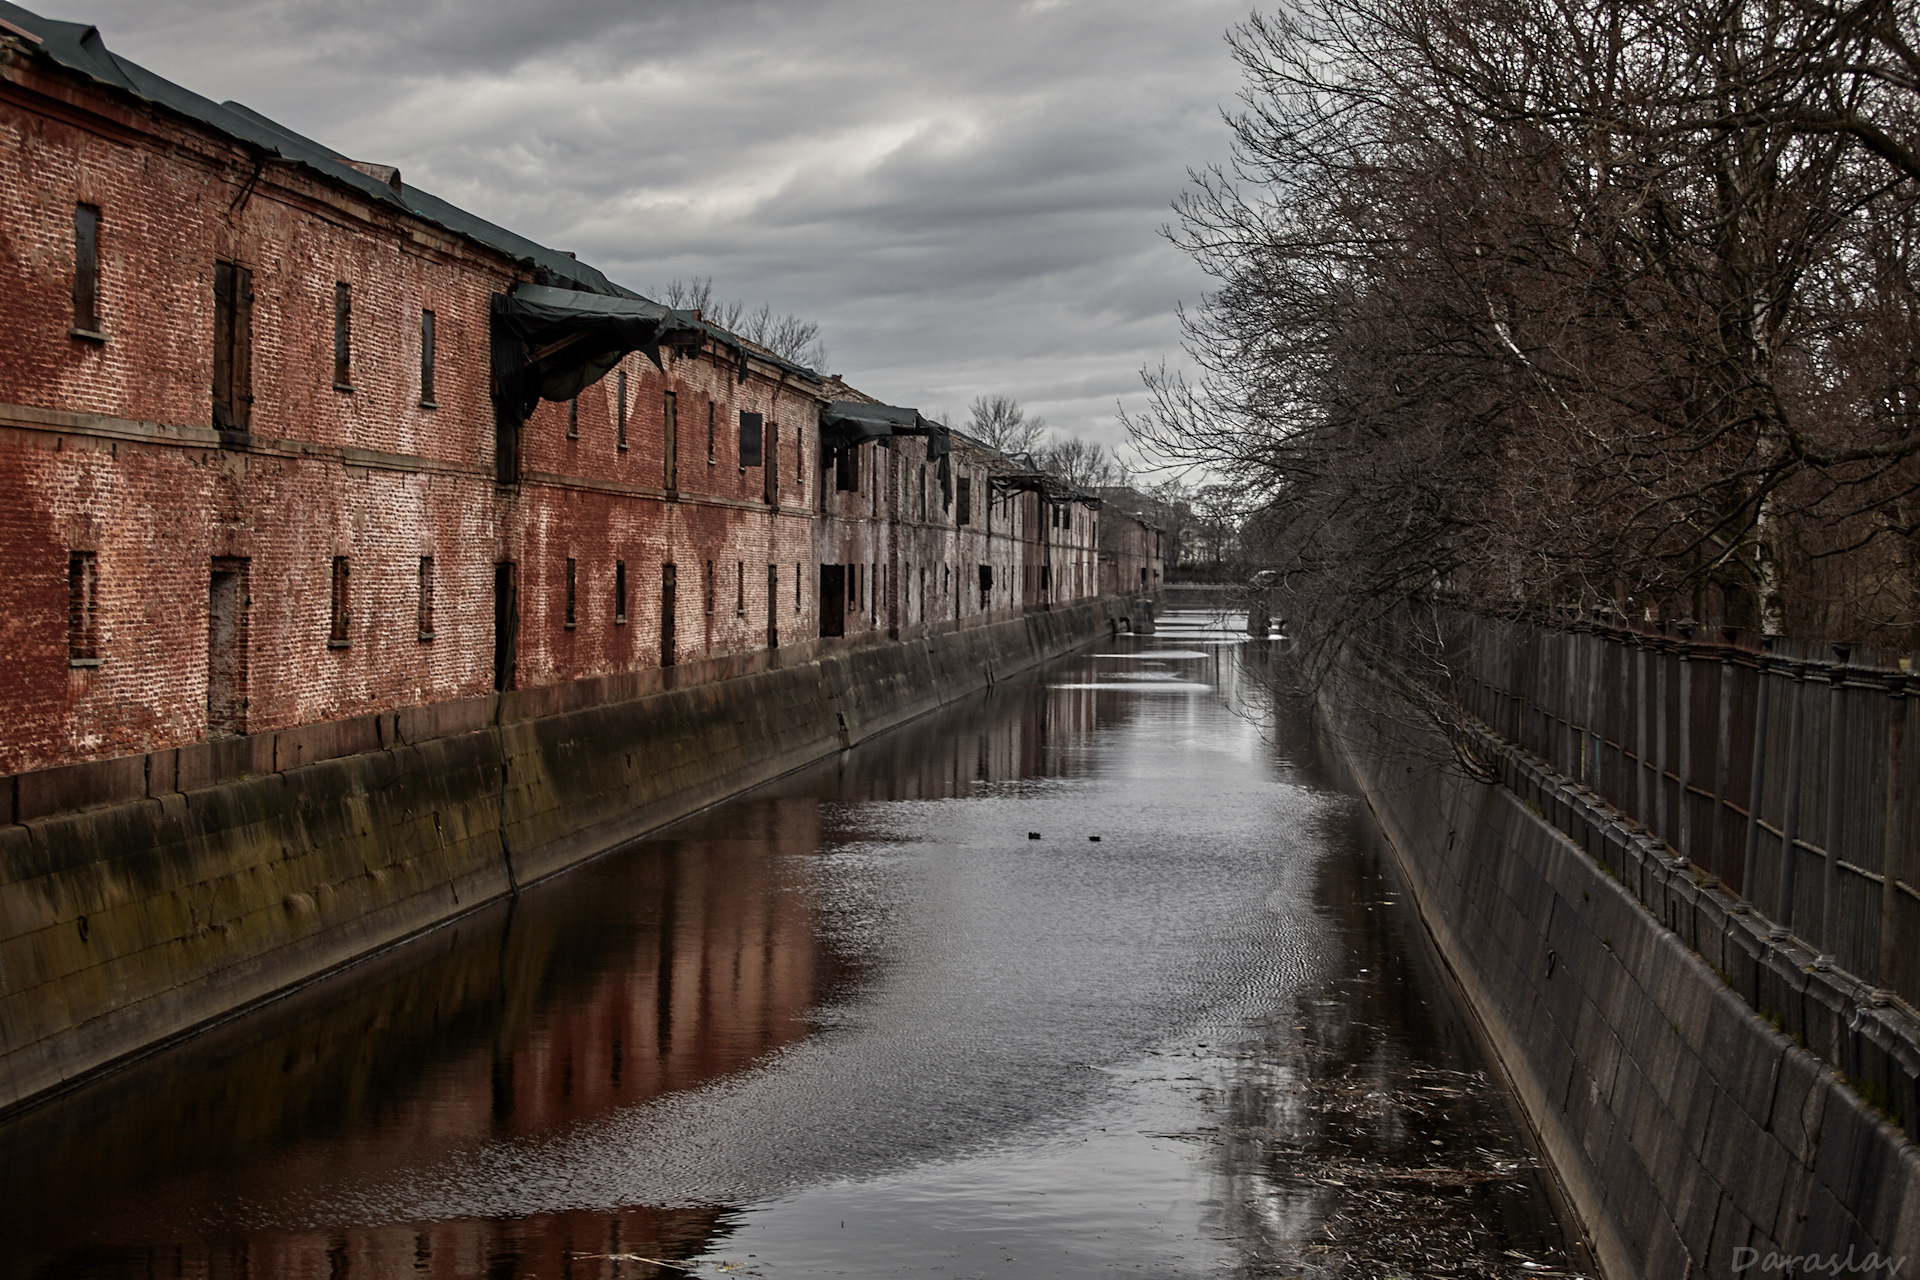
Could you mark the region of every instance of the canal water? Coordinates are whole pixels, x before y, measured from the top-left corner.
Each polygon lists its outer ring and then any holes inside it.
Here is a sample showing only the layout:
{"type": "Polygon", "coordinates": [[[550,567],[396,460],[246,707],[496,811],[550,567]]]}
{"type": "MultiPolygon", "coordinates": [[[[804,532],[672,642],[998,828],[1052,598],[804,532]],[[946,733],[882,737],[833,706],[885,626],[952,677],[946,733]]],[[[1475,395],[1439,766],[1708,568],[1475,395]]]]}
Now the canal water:
{"type": "Polygon", "coordinates": [[[0,1125],[0,1274],[38,1277],[1269,1276],[1580,1275],[1583,1264],[1503,1091],[1427,952],[1361,806],[1323,764],[1298,709],[1268,691],[1272,647],[1207,614],[1169,614],[1156,635],[1119,637],[727,803],[0,1125]]]}

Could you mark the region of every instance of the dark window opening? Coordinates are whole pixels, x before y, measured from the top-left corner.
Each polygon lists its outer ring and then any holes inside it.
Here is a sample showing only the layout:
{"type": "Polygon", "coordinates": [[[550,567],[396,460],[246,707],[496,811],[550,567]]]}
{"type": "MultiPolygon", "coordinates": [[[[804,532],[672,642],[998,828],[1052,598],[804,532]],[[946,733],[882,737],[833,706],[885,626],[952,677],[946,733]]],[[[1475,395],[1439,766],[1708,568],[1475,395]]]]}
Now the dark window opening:
{"type": "Polygon", "coordinates": [[[330,648],[344,648],[350,645],[351,610],[350,591],[350,561],[348,556],[334,556],[331,563],[331,614],[328,644],[330,648]]]}
{"type": "Polygon", "coordinates": [[[435,374],[436,354],[436,319],[433,310],[423,310],[421,320],[420,403],[422,407],[434,407],[436,403],[435,374]]]}
{"type": "Polygon", "coordinates": [[[98,627],[98,587],[97,554],[91,551],[74,551],[69,553],[69,616],[68,623],[69,661],[72,666],[99,666],[98,627]]]}
{"type": "Polygon", "coordinates": [[[251,386],[250,334],[253,297],[250,270],[232,263],[216,261],[214,275],[215,311],[212,404],[213,426],[218,429],[245,432],[250,426],[251,386]]]}
{"type": "Polygon", "coordinates": [[[778,506],[778,423],[769,421],[764,426],[764,441],[763,501],[772,506],[778,506]]]}
{"type": "Polygon", "coordinates": [[[663,393],[662,412],[663,471],[664,487],[670,491],[677,491],[677,393],[668,391],[663,393]]]}
{"type": "Polygon", "coordinates": [[[736,561],[736,581],[737,587],[736,610],[736,616],[744,617],[746,613],[744,587],[744,561],[736,561]]]}
{"type": "Polygon", "coordinates": [[[820,568],[819,605],[819,634],[824,637],[845,635],[845,614],[848,592],[848,577],[845,566],[822,564],[820,568]]]}
{"type": "Polygon", "coordinates": [[[662,567],[660,651],[660,666],[667,667],[675,665],[677,655],[676,618],[677,569],[673,563],[664,563],[662,567]]]}
{"type": "Polygon", "coordinates": [[[418,580],[417,633],[419,641],[428,642],[434,640],[434,557],[422,555],[419,559],[418,580]]]}
{"type": "Polygon", "coordinates": [[[738,465],[742,469],[762,465],[762,439],[763,419],[761,414],[741,411],[739,415],[739,446],[738,465]]]}
{"type": "Polygon", "coordinates": [[[568,419],[566,433],[567,439],[578,439],[579,433],[579,402],[577,396],[570,399],[568,403],[568,419]]]}
{"type": "Polygon", "coordinates": [[[577,575],[577,561],[573,558],[567,558],[565,565],[564,628],[573,629],[576,625],[577,575]]]}
{"type": "Polygon", "coordinates": [[[837,491],[856,492],[860,489],[860,445],[848,445],[842,449],[836,458],[835,487],[837,491]]]}
{"type": "Polygon", "coordinates": [[[980,564],[978,568],[981,608],[989,608],[994,580],[993,567],[989,564],[980,564]]]}
{"type": "Polygon", "coordinates": [[[795,610],[797,617],[803,608],[802,587],[803,580],[802,565],[796,561],[794,578],[795,586],[795,610]]]}
{"type": "Polygon", "coordinates": [[[76,204],[74,221],[75,243],[75,266],[73,282],[73,331],[84,336],[101,337],[102,324],[99,312],[99,271],[98,234],[100,211],[95,205],[76,204]]]}
{"type": "Polygon", "coordinates": [[[704,601],[705,612],[709,617],[714,613],[716,594],[716,589],[714,561],[708,559],[705,563],[705,578],[704,601]]]}
{"type": "Polygon", "coordinates": [[[494,690],[503,693],[515,687],[517,671],[517,566],[512,560],[495,563],[494,588],[495,625],[494,662],[494,690]]]}
{"type": "Polygon", "coordinates": [[[971,478],[961,477],[956,481],[956,525],[967,525],[971,523],[971,478]]]}
{"type": "Polygon", "coordinates": [[[209,609],[207,703],[207,734],[208,738],[242,736],[247,730],[247,708],[249,575],[247,559],[220,557],[212,559],[209,583],[209,609]]]}
{"type": "Polygon", "coordinates": [[[336,390],[351,390],[351,286],[345,282],[336,282],[334,294],[334,359],[333,382],[336,390]]]}
{"type": "Polygon", "coordinates": [[[1052,588],[1051,565],[1041,565],[1040,570],[1040,590],[1043,595],[1050,594],[1052,588]]]}
{"type": "Polygon", "coordinates": [[[707,422],[706,443],[707,461],[709,465],[714,465],[716,460],[715,418],[716,405],[710,400],[707,409],[707,422]]]}
{"type": "Polygon", "coordinates": [[[623,560],[616,560],[615,573],[615,606],[614,621],[616,625],[623,625],[627,622],[628,598],[626,567],[623,560]]]}
{"type": "Polygon", "coordinates": [[[777,649],[779,644],[777,620],[778,608],[778,574],[777,565],[768,563],[766,586],[766,641],[768,649],[777,649]]]}
{"type": "Polygon", "coordinates": [[[619,370],[616,375],[615,383],[616,405],[616,447],[620,450],[628,449],[627,430],[628,392],[626,370],[619,370]]]}

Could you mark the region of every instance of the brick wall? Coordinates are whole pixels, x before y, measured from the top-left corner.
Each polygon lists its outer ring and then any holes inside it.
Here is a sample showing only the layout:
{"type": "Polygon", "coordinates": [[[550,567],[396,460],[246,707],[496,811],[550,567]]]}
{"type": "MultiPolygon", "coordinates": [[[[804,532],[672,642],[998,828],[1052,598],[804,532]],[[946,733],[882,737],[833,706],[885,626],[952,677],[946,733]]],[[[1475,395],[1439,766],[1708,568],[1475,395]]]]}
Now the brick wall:
{"type": "Polygon", "coordinates": [[[860,489],[837,493],[820,460],[821,385],[757,358],[743,381],[733,350],[628,358],[571,404],[543,402],[522,428],[519,483],[497,485],[488,353],[490,297],[534,275],[526,263],[157,106],[51,66],[8,37],[0,45],[0,333],[0,553],[9,571],[0,577],[0,775],[181,747],[226,730],[208,716],[214,561],[245,564],[244,724],[248,735],[481,696],[494,688],[494,564],[518,566],[517,686],[559,684],[661,666],[663,566],[676,566],[675,662],[746,656],[767,645],[770,565],[775,629],[782,646],[818,638],[820,563],[855,566],[860,590],[845,629],[856,640],[938,623],[966,625],[1099,593],[1089,515],[1059,530],[1031,494],[994,498],[988,476],[1008,461],[956,440],[953,471],[972,480],[972,523],[957,527],[918,438],[861,446],[860,489]],[[215,268],[224,260],[251,271],[251,406],[245,433],[214,430],[215,268]],[[75,207],[82,203],[99,208],[99,331],[74,334],[75,207]],[[97,569],[97,665],[69,663],[69,554],[93,552],[97,569]],[[740,465],[740,413],[763,414],[778,461],[770,504],[764,467],[740,465]],[[352,295],[348,381],[335,383],[335,296],[343,282],[352,295]],[[422,312],[435,316],[434,395],[422,388],[422,312]],[[432,558],[432,637],[420,620],[421,558],[432,558]],[[348,564],[347,617],[336,635],[334,562],[348,564]],[[676,404],[675,464],[669,477],[664,406],[676,404]],[[624,564],[627,609],[615,618],[616,579],[624,564]],[[980,564],[993,566],[992,597],[978,593],[980,564]]]}

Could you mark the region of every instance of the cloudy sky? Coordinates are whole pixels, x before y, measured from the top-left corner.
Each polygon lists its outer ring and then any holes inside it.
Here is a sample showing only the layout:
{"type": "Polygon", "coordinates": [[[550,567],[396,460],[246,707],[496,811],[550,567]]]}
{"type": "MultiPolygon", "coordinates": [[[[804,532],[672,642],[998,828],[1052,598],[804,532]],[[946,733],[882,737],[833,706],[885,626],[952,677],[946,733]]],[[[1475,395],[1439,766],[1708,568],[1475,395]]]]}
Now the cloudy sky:
{"type": "Polygon", "coordinates": [[[672,279],[711,275],[717,295],[819,320],[833,371],[889,402],[960,414],[977,393],[1010,393],[1063,430],[1118,444],[1115,402],[1138,405],[1141,367],[1178,354],[1173,306],[1199,298],[1205,278],[1157,233],[1190,167],[1225,158],[1219,111],[1238,87],[1222,33],[1247,12],[1247,0],[786,0],[252,0],[26,0],[37,13],[98,25],[109,47],[215,100],[236,99],[356,158],[400,165],[407,180],[553,246],[574,251],[626,285],[652,293],[672,279]]]}

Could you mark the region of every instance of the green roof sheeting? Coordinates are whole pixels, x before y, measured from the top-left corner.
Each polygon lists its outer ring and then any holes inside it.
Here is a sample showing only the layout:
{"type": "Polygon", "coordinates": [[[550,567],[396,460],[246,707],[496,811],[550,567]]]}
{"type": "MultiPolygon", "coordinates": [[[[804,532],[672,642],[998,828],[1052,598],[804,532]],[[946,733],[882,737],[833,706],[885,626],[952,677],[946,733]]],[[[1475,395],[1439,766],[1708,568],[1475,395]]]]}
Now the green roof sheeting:
{"type": "Polygon", "coordinates": [[[251,146],[316,171],[370,199],[428,221],[519,261],[544,269],[550,281],[597,293],[638,298],[638,294],[611,283],[601,272],[563,252],[540,245],[404,183],[400,190],[351,166],[345,156],[295,132],[238,103],[213,102],[109,51],[95,27],[45,18],[7,0],[0,0],[0,18],[39,39],[38,52],[57,64],[166,109],[251,146]]]}

